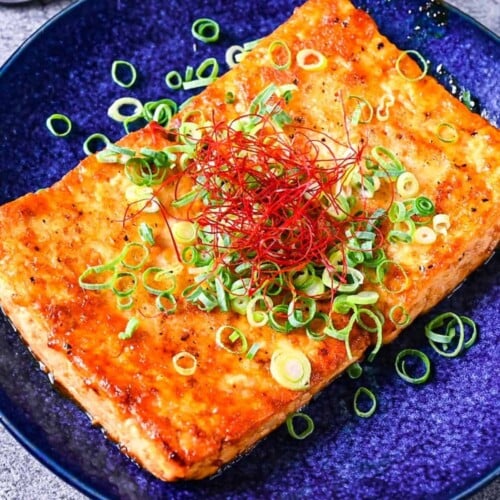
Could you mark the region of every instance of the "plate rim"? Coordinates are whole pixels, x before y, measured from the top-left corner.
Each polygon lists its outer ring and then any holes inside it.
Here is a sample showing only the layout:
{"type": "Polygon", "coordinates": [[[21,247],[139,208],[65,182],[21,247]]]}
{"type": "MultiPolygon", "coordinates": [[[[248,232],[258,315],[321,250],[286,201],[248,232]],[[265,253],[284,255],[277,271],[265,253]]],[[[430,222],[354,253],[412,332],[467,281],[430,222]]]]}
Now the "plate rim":
{"type": "MultiPolygon", "coordinates": [[[[81,493],[92,499],[101,499],[114,498],[111,496],[104,496],[86,482],[78,478],[76,474],[45,452],[20,430],[5,414],[2,406],[0,406],[0,423],[7,432],[35,459],[58,477],[81,493]]],[[[89,0],[76,0],[61,10],[42,24],[21,43],[4,62],[0,67],[0,80],[4,75],[33,43],[74,10],[85,4],[89,3],[89,0]]],[[[447,10],[457,15],[487,36],[495,43],[500,44],[500,36],[496,35],[492,30],[470,15],[454,5],[445,0],[438,2],[447,10]]],[[[451,498],[455,500],[465,499],[476,493],[500,477],[500,464],[489,472],[475,481],[462,491],[451,498]]],[[[5,318],[7,317],[0,309],[5,318]]],[[[70,399],[74,404],[74,399],[70,399]]]]}

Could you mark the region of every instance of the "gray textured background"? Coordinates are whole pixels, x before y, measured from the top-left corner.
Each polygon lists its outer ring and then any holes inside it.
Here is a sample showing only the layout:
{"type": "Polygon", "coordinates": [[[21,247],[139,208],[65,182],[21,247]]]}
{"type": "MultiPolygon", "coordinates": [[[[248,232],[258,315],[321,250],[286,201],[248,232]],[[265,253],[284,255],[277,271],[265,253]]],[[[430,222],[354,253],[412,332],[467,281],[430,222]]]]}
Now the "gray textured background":
{"type": "MultiPolygon", "coordinates": [[[[0,426],[0,500],[26,499],[81,500],[86,498],[49,471],[28,453],[0,426]]],[[[15,6],[6,6],[0,5],[0,66],[21,45],[23,41],[39,27],[63,8],[72,3],[72,0],[43,0],[15,6]]],[[[497,34],[500,34],[500,0],[452,0],[447,2],[456,6],[476,19],[497,34]]],[[[474,496],[474,500],[496,500],[500,498],[500,479],[474,496]]]]}

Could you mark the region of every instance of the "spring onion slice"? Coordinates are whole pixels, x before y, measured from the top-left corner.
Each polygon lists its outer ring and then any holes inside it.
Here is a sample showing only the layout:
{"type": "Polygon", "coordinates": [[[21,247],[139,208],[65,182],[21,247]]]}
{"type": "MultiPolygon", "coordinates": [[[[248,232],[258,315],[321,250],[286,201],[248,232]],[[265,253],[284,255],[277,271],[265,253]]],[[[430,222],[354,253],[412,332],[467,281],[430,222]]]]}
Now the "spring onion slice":
{"type": "Polygon", "coordinates": [[[177,303],[174,295],[166,291],[164,291],[157,295],[156,298],[155,303],[158,310],[167,314],[173,314],[177,309],[177,303]]]}
{"type": "Polygon", "coordinates": [[[399,376],[406,382],[417,385],[427,382],[431,373],[431,365],[428,356],[423,352],[416,349],[404,349],[398,353],[395,362],[395,369],[399,376]],[[424,373],[419,376],[413,376],[408,373],[405,362],[408,357],[418,358],[422,362],[424,369],[424,373]]]}
{"type": "Polygon", "coordinates": [[[183,85],[183,80],[181,74],[177,71],[173,70],[169,72],[168,72],[165,77],[165,82],[167,86],[171,89],[175,90],[180,89],[183,85]]]}
{"type": "Polygon", "coordinates": [[[119,297],[127,297],[133,294],[136,290],[138,281],[136,276],[132,272],[126,271],[121,271],[114,275],[112,284],[111,289],[114,294],[119,297]]]}
{"type": "Polygon", "coordinates": [[[170,269],[166,269],[159,267],[149,267],[142,273],[142,283],[145,289],[150,293],[154,295],[160,295],[164,293],[172,293],[176,287],[176,278],[174,272],[170,269]]]}
{"type": "Polygon", "coordinates": [[[447,143],[454,143],[458,141],[459,135],[457,128],[454,125],[447,122],[443,122],[438,125],[437,129],[436,134],[441,141],[447,143]]]}
{"type": "Polygon", "coordinates": [[[247,352],[248,346],[248,342],[244,334],[237,328],[230,325],[222,325],[216,332],[216,344],[228,352],[232,354],[243,354],[247,352]],[[241,344],[239,348],[235,349],[228,345],[228,339],[231,344],[235,344],[239,340],[241,344]]]}
{"type": "Polygon", "coordinates": [[[172,357],[172,361],[175,371],[179,374],[183,376],[190,376],[194,374],[197,368],[197,360],[195,356],[187,351],[181,351],[172,357]],[[182,366],[180,362],[188,363],[188,366],[182,366]]]}
{"type": "Polygon", "coordinates": [[[357,101],[358,103],[355,110],[352,115],[351,120],[353,125],[370,123],[373,118],[374,112],[372,105],[364,98],[360,96],[354,95],[349,95],[348,98],[357,101]],[[363,117],[364,108],[368,108],[368,117],[363,117]]]}
{"type": "Polygon", "coordinates": [[[146,223],[142,222],[139,226],[139,234],[142,240],[150,245],[154,245],[155,241],[152,228],[146,223]]]}
{"type": "Polygon", "coordinates": [[[363,368],[358,362],[354,363],[348,367],[347,372],[348,376],[352,379],[356,379],[360,378],[363,372],[363,368]]]}
{"type": "Polygon", "coordinates": [[[392,307],[389,311],[389,318],[391,322],[395,325],[399,327],[404,327],[409,324],[411,320],[411,316],[403,305],[399,304],[392,307]]]}
{"type": "Polygon", "coordinates": [[[130,295],[131,296],[123,297],[117,296],[116,298],[117,306],[119,310],[127,310],[131,308],[133,306],[134,302],[134,298],[130,295]]]}
{"type": "Polygon", "coordinates": [[[204,78],[199,78],[195,80],[193,80],[189,82],[183,82],[181,87],[185,90],[190,90],[202,87],[205,87],[209,85],[215,81],[217,79],[214,77],[208,77],[204,78]]]}
{"type": "Polygon", "coordinates": [[[89,156],[96,153],[99,149],[95,147],[91,147],[96,143],[100,142],[104,144],[104,148],[101,148],[101,151],[111,144],[111,141],[104,134],[98,133],[94,133],[88,137],[84,142],[83,146],[83,150],[86,155],[89,156]]]}
{"type": "Polygon", "coordinates": [[[396,185],[396,191],[402,198],[406,199],[414,196],[418,194],[420,186],[416,177],[413,173],[409,172],[404,172],[397,178],[396,185]]]}
{"type": "Polygon", "coordinates": [[[357,416],[364,418],[368,418],[372,416],[376,410],[377,406],[377,400],[373,392],[369,389],[365,387],[359,387],[356,392],[354,396],[353,406],[355,412],[357,416]],[[371,404],[367,411],[362,411],[359,406],[359,399],[364,396],[370,400],[371,404]]]}
{"type": "Polygon", "coordinates": [[[246,358],[250,360],[254,359],[254,358],[259,350],[260,350],[261,346],[260,344],[256,342],[257,343],[252,344],[246,355],[246,358]]]}
{"type": "Polygon", "coordinates": [[[113,285],[114,279],[114,264],[103,264],[105,265],[100,265],[88,267],[80,276],[78,280],[80,287],[87,290],[101,290],[109,288],[113,285]],[[103,281],[94,281],[90,279],[97,277],[104,277],[103,281]]]}
{"type": "Polygon", "coordinates": [[[143,106],[140,100],[136,98],[130,97],[123,97],[114,101],[108,109],[107,113],[110,118],[118,122],[124,122],[127,120],[131,120],[140,118],[143,113],[143,106]],[[130,114],[124,114],[121,112],[121,108],[127,106],[132,106],[134,111],[130,114]]]}
{"type": "Polygon", "coordinates": [[[149,250],[144,244],[136,242],[128,242],[124,247],[120,256],[121,264],[125,267],[129,269],[136,270],[141,268],[145,263],[149,256],[149,250]]]}
{"type": "Polygon", "coordinates": [[[406,50],[401,53],[396,62],[396,69],[399,75],[406,80],[410,82],[414,82],[423,79],[426,75],[428,71],[428,63],[424,58],[418,51],[414,50],[406,50]],[[402,61],[407,55],[411,55],[415,56],[418,60],[422,67],[421,69],[421,73],[415,77],[410,77],[404,74],[400,66],[402,61]]]}
{"type": "Polygon", "coordinates": [[[296,412],[298,413],[293,413],[287,416],[286,420],[286,424],[289,435],[295,439],[299,440],[303,440],[313,433],[314,429],[314,423],[311,417],[305,414],[296,412]],[[296,431],[294,421],[303,420],[306,424],[306,428],[299,433],[296,431]]]}
{"type": "Polygon", "coordinates": [[[438,234],[446,235],[451,225],[450,218],[447,214],[435,214],[432,221],[433,230],[438,234]]]}
{"type": "Polygon", "coordinates": [[[137,77],[137,72],[133,64],[127,61],[123,60],[116,60],[112,63],[111,74],[112,78],[115,83],[124,88],[129,88],[133,86],[136,81],[137,77]],[[118,73],[124,73],[124,72],[128,73],[128,77],[127,81],[122,80],[118,75],[118,73]]]}
{"type": "Polygon", "coordinates": [[[288,349],[278,348],[272,354],[270,366],[271,375],[277,383],[286,388],[292,390],[304,390],[308,388],[310,383],[311,369],[310,361],[302,351],[294,349],[288,349]]]}
{"type": "Polygon", "coordinates": [[[120,332],[118,336],[121,340],[127,340],[131,338],[139,326],[139,321],[137,318],[133,317],[131,318],[130,318],[126,326],[124,331],[120,332]]]}
{"type": "Polygon", "coordinates": [[[269,319],[268,311],[272,309],[273,302],[270,296],[265,295],[263,296],[256,296],[251,299],[247,304],[246,311],[247,320],[249,324],[253,327],[261,327],[268,323],[269,319]],[[261,309],[257,309],[258,306],[261,309]]]}
{"type": "Polygon", "coordinates": [[[219,37],[220,33],[220,27],[218,23],[214,20],[209,18],[198,18],[192,25],[191,30],[192,36],[196,39],[201,41],[205,43],[212,43],[217,41],[219,37]]]}
{"type": "Polygon", "coordinates": [[[63,114],[56,113],[49,116],[46,120],[46,125],[48,129],[54,136],[59,137],[65,137],[71,132],[72,128],[72,123],[69,117],[63,114]]]}
{"type": "Polygon", "coordinates": [[[244,47],[237,45],[232,45],[226,50],[225,57],[225,61],[229,68],[231,68],[237,65],[238,61],[236,60],[236,56],[239,55],[243,54],[245,51],[244,47]]]}
{"type": "Polygon", "coordinates": [[[269,45],[268,50],[268,54],[271,59],[273,67],[279,70],[285,70],[290,68],[291,62],[291,52],[287,44],[280,40],[275,40],[269,45]],[[285,56],[285,61],[281,64],[275,60],[275,52],[280,52],[284,50],[285,56]]]}
{"type": "Polygon", "coordinates": [[[431,320],[425,327],[425,334],[434,350],[442,356],[451,358],[459,355],[463,349],[471,346],[477,340],[477,326],[469,317],[458,315],[452,312],[447,312],[439,315],[431,320]],[[471,336],[466,342],[465,337],[465,324],[471,328],[471,336]],[[454,342],[454,348],[451,347],[454,342]]]}
{"type": "Polygon", "coordinates": [[[297,53],[296,58],[297,63],[299,67],[308,71],[316,71],[321,70],[325,68],[327,64],[327,58],[320,52],[314,49],[302,49],[297,53]]]}
{"type": "Polygon", "coordinates": [[[429,245],[435,242],[437,238],[435,231],[431,228],[426,226],[421,226],[416,229],[413,238],[414,242],[420,244],[424,244],[429,245]]]}
{"type": "Polygon", "coordinates": [[[172,225],[172,233],[175,239],[178,243],[187,245],[192,244],[196,241],[197,235],[197,227],[194,223],[187,221],[178,221],[172,225]]]}

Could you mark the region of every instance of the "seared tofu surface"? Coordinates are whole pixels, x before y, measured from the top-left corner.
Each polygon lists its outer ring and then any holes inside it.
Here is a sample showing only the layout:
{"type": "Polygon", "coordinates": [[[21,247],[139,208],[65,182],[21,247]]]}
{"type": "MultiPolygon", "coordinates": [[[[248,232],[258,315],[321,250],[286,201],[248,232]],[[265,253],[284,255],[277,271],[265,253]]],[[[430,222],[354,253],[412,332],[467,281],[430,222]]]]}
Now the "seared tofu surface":
{"type": "MultiPolygon", "coordinates": [[[[203,116],[212,124],[230,124],[249,112],[257,95],[271,86],[292,89],[291,98],[278,101],[291,120],[282,131],[292,147],[301,135],[320,142],[325,138],[332,156],[355,152],[356,162],[341,179],[344,184],[373,157],[373,150],[388,151],[418,180],[418,194],[434,202],[435,213],[449,216],[449,226],[431,243],[394,241],[386,236],[393,227],[387,220],[381,224],[382,248],[393,265],[381,283],[366,278],[360,290],[378,293],[377,307],[385,319],[381,339],[360,323],[354,324],[347,342],[330,336],[320,340],[311,339],[301,327],[284,334],[268,326],[250,326],[246,316],[233,311],[204,311],[186,300],[182,292],[197,279],[194,270],[178,260],[182,244],[175,245],[169,228],[189,216],[185,209],[142,211],[130,199],[132,184],[121,163],[102,163],[95,155],[87,158],[55,185],[0,207],[0,303],[34,353],[58,381],[133,458],[162,480],[208,477],[271,431],[355,361],[365,358],[380,341],[390,342],[403,328],[387,318],[395,306],[403,308],[411,320],[440,301],[495,250],[500,237],[500,204],[499,131],[470,111],[430,77],[421,75],[423,69],[379,33],[373,19],[346,0],[309,0],[284,24],[263,40],[235,67],[196,97],[175,117],[167,129],[154,123],[122,139],[118,146],[138,152],[144,147],[158,152],[179,142],[175,132],[187,118],[203,116]],[[116,295],[108,289],[91,290],[80,285],[83,272],[117,259],[126,248],[147,252],[137,269],[123,268],[121,272],[140,276],[131,307],[118,307],[116,295]],[[300,391],[283,387],[270,372],[270,361],[276,350],[299,351],[311,362],[311,379],[300,391]],[[173,295],[178,306],[173,314],[157,309],[157,297],[140,284],[141,272],[150,267],[177,269],[173,295]],[[249,346],[259,343],[259,349],[251,360],[236,341],[234,353],[216,343],[216,332],[225,324],[243,331],[249,346]],[[173,358],[180,353],[189,353],[186,367],[196,359],[195,372],[186,375],[174,365],[173,358]],[[290,67],[276,68],[282,42],[290,51],[290,67]],[[143,244],[139,232],[141,224],[148,224],[154,235],[154,244],[143,244]],[[131,320],[138,320],[134,331],[124,335],[131,320]],[[318,52],[321,58],[318,68],[310,69],[318,52]],[[299,61],[308,49],[311,60],[299,61]]],[[[396,182],[384,180],[372,197],[362,196],[354,188],[355,204],[370,214],[404,200],[395,188],[396,182]]],[[[153,191],[158,204],[165,207],[193,186],[183,183],[181,167],[171,170],[181,181],[168,182],[153,191]]],[[[337,312],[332,314],[337,324],[345,325],[347,316],[337,312]]],[[[319,306],[330,315],[331,303],[325,299],[319,306]]]]}

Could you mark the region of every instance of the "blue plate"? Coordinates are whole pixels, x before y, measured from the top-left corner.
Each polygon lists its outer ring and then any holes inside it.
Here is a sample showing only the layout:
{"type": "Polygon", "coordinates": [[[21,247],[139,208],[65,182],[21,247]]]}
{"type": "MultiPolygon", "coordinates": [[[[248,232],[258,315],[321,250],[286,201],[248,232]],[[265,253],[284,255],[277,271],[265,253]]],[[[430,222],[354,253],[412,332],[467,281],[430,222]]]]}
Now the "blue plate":
{"type": "MultiPolygon", "coordinates": [[[[378,497],[439,498],[465,495],[497,475],[500,458],[498,376],[500,329],[500,260],[497,256],[472,275],[461,288],[432,312],[452,310],[474,317],[480,328],[480,341],[457,359],[448,360],[437,356],[424,341],[423,326],[428,317],[420,318],[393,344],[385,348],[374,364],[367,365],[362,379],[353,381],[343,376],[322,393],[306,410],[316,421],[316,432],[304,442],[293,441],[281,427],[250,453],[215,478],[198,482],[162,483],[130,461],[92,425],[82,411],[55,391],[4,316],[0,316],[0,409],[2,422],[44,464],[89,496],[117,498],[152,498],[339,497],[378,497]],[[432,381],[427,385],[415,387],[402,382],[393,369],[395,354],[404,347],[420,348],[430,356],[433,366],[432,381]],[[352,396],[359,385],[367,385],[378,395],[379,409],[371,419],[364,420],[352,415],[352,396]]],[[[120,127],[105,116],[108,105],[119,96],[132,95],[146,101],[168,96],[183,100],[188,94],[172,94],[163,83],[166,71],[200,63],[207,55],[215,55],[222,61],[228,45],[253,40],[269,32],[290,16],[298,0],[235,0],[199,0],[183,1],[81,0],[46,25],[7,62],[0,74],[0,204],[52,183],[82,158],[82,142],[90,133],[101,132],[116,140],[122,133],[120,127]],[[222,40],[214,45],[198,44],[194,52],[190,28],[192,20],[204,16],[214,17],[222,25],[222,40]],[[121,89],[110,80],[110,66],[115,58],[132,61],[140,72],[138,83],[130,90],[121,89]],[[67,139],[51,137],[44,125],[45,118],[56,111],[69,115],[75,127],[67,139]]],[[[369,10],[387,36],[401,47],[417,49],[431,61],[432,72],[457,95],[469,89],[476,109],[497,125],[500,121],[499,45],[495,37],[454,10],[437,3],[415,0],[356,0],[356,4],[369,10]]]]}

